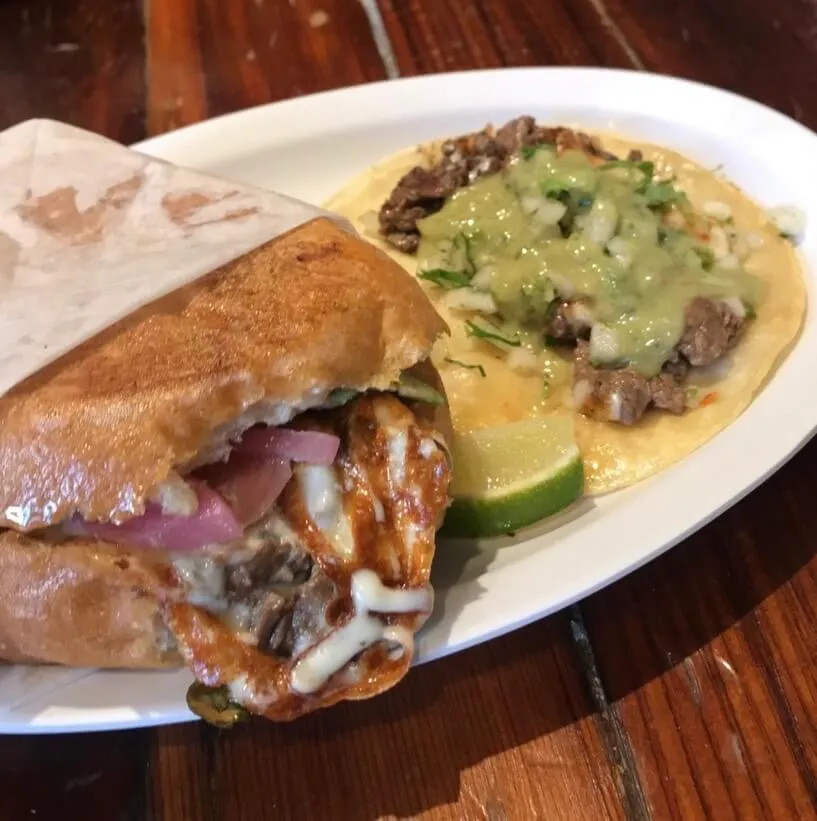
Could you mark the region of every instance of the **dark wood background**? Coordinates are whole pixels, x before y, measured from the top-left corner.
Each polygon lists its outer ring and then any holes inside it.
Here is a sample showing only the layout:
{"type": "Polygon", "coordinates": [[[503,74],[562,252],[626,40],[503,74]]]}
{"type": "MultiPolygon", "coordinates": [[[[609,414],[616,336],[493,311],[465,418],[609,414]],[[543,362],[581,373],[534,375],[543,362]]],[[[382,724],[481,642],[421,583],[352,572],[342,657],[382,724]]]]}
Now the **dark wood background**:
{"type": "MultiPolygon", "coordinates": [[[[342,706],[287,726],[258,722],[227,734],[196,724],[147,731],[55,738],[0,738],[0,819],[226,820],[423,818],[473,821],[651,819],[817,819],[817,561],[817,485],[813,477],[817,446],[811,446],[747,500],[655,563],[573,608],[505,638],[414,671],[400,687],[373,702],[342,706]]],[[[817,13],[813,0],[682,0],[160,0],[5,0],[0,7],[0,127],[34,116],[56,117],[128,142],[224,112],[328,88],[405,75],[489,66],[572,64],[629,67],[703,80],[754,97],[812,126],[817,125],[817,13]]]]}

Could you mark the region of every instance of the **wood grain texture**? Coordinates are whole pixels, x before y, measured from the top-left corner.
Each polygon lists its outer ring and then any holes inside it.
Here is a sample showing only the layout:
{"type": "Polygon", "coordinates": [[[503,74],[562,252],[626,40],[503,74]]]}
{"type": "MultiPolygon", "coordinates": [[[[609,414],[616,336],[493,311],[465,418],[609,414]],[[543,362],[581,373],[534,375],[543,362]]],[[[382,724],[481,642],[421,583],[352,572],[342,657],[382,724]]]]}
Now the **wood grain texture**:
{"type": "Polygon", "coordinates": [[[468,4],[456,0],[381,0],[380,7],[401,73],[408,75],[463,69],[531,65],[606,64],[619,67],[630,65],[626,55],[605,29],[602,21],[587,0],[542,0],[536,3],[525,0],[477,0],[468,4]]]}
{"type": "Polygon", "coordinates": [[[814,526],[814,470],[817,448],[815,443],[749,498],[656,563],[583,603],[585,621],[605,687],[631,740],[636,765],[656,819],[765,819],[812,818],[817,814],[817,635],[813,629],[817,619],[817,533],[814,526]]]}
{"type": "Polygon", "coordinates": [[[66,821],[70,819],[93,819],[97,821],[145,821],[144,788],[147,763],[147,732],[119,732],[109,734],[19,738],[13,737],[0,737],[0,821],[66,821]]]}
{"type": "Polygon", "coordinates": [[[656,3],[651,0],[593,0],[612,23],[619,38],[642,65],[650,70],[707,82],[751,97],[776,108],[812,126],[817,125],[817,108],[813,103],[813,85],[809,69],[817,60],[817,33],[814,4],[808,0],[785,0],[769,3],[759,0],[742,0],[735,4],[690,0],[680,3],[656,3]]]}
{"type": "Polygon", "coordinates": [[[503,640],[415,670],[396,689],[372,701],[342,705],[292,724],[257,723],[225,734],[202,726],[160,729],[153,738],[148,798],[154,821],[177,819],[293,819],[361,821],[401,818],[483,821],[487,818],[562,821],[594,821],[625,818],[619,796],[623,788],[608,765],[604,739],[576,661],[567,617],[562,615],[523,630],[503,640]]]}
{"type": "Polygon", "coordinates": [[[144,32],[140,0],[118,0],[114,3],[101,3],[94,0],[5,0],[0,6],[0,129],[33,117],[50,117],[88,128],[125,142],[132,142],[144,136],[144,32]]]}
{"type": "Polygon", "coordinates": [[[152,135],[203,119],[258,104],[385,77],[385,72],[361,4],[344,0],[237,0],[227,3],[222,0],[149,0],[146,13],[148,40],[148,128],[152,135]]]}

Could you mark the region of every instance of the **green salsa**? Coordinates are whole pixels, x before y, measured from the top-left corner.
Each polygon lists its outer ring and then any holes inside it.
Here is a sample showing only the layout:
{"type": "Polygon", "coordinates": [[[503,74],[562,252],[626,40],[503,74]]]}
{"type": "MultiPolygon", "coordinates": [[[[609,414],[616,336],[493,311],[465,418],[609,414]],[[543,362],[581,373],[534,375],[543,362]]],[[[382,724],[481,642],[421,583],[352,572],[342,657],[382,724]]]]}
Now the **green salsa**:
{"type": "Polygon", "coordinates": [[[559,302],[579,300],[585,305],[594,326],[603,329],[607,343],[595,364],[615,366],[628,364],[647,377],[658,373],[682,337],[686,304],[698,296],[739,301],[751,312],[760,298],[760,281],[732,261],[729,267],[716,261],[711,250],[682,228],[670,227],[669,212],[690,213],[685,195],[671,181],[655,179],[652,162],[617,161],[595,166],[584,153],[543,147],[526,151],[501,172],[484,178],[455,193],[440,211],[420,221],[421,242],[418,254],[420,271],[436,272],[427,278],[450,287],[468,287],[491,294],[504,323],[544,332],[552,308],[559,302]]]}

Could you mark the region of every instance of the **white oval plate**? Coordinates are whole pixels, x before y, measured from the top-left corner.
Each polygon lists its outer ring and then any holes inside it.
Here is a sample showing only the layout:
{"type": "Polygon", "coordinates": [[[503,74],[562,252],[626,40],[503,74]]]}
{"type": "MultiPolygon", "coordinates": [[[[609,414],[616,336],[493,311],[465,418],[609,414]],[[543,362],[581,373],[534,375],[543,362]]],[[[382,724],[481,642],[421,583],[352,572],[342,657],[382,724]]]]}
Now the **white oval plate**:
{"type": "MultiPolygon", "coordinates": [[[[439,75],[360,86],[260,107],[199,124],[140,144],[136,147],[155,156],[318,203],[377,160],[417,142],[471,130],[527,112],[548,123],[616,131],[673,148],[708,166],[725,165],[725,173],[758,201],[771,205],[795,203],[805,210],[811,227],[817,226],[817,135],[771,109],[726,92],[685,81],[641,73],[594,69],[533,68],[439,75]]],[[[812,375],[817,356],[817,324],[810,308],[800,341],[764,391],[736,422],[680,464],[630,489],[580,504],[570,515],[514,542],[457,549],[443,545],[436,560],[437,609],[420,639],[420,660],[429,661],[499,635],[557,610],[631,572],[705,524],[764,480],[811,437],[817,424],[817,384],[812,375]]],[[[190,678],[186,673],[126,673],[13,667],[0,669],[0,731],[20,733],[67,732],[146,726],[190,720],[184,698],[190,678]]],[[[817,230],[811,230],[800,250],[809,272],[809,300],[813,299],[817,252],[817,230]]]]}

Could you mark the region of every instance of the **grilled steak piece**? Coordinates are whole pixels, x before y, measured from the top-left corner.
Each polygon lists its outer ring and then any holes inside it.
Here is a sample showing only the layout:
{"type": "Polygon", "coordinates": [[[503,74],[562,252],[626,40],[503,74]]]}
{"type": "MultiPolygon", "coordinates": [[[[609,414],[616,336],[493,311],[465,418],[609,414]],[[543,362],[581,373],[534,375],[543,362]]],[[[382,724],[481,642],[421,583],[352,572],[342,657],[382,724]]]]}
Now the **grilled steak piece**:
{"type": "Polygon", "coordinates": [[[481,177],[496,173],[506,166],[509,160],[524,147],[545,144],[555,145],[558,150],[579,150],[601,159],[615,159],[614,155],[602,150],[597,140],[585,134],[561,127],[549,128],[537,126],[534,117],[522,116],[510,121],[497,130],[487,127],[481,131],[447,140],[441,145],[441,160],[430,168],[415,167],[401,178],[379,211],[380,234],[392,245],[405,253],[415,253],[419,244],[420,236],[417,227],[418,220],[437,212],[454,192],[481,177]]]}
{"type": "Polygon", "coordinates": [[[446,198],[464,183],[462,177],[463,169],[454,164],[427,169],[417,166],[402,177],[379,212],[380,229],[389,242],[400,250],[409,253],[415,253],[419,242],[418,220],[441,209],[446,198]]]}
{"type": "Polygon", "coordinates": [[[653,378],[644,377],[631,367],[615,368],[596,368],[589,361],[589,344],[582,340],[578,340],[574,360],[574,400],[579,410],[590,417],[603,421],[616,422],[626,425],[634,425],[651,405],[680,415],[685,407],[685,391],[679,379],[666,371],[653,378]]]}
{"type": "Polygon", "coordinates": [[[686,393],[680,381],[669,372],[664,372],[649,380],[648,385],[653,406],[680,416],[684,412],[686,405],[686,393]]]}
{"type": "Polygon", "coordinates": [[[588,311],[582,303],[562,301],[556,305],[544,328],[544,334],[552,339],[565,342],[574,341],[588,336],[592,325],[592,318],[588,311]]]}
{"type": "Polygon", "coordinates": [[[652,401],[648,380],[631,368],[596,368],[589,361],[589,345],[586,341],[578,340],[574,360],[574,400],[580,411],[594,419],[617,422],[627,425],[632,425],[640,419],[652,401]]]}
{"type": "Polygon", "coordinates": [[[677,349],[692,366],[703,366],[708,365],[720,358],[734,346],[745,324],[745,317],[739,316],[727,303],[704,298],[696,298],[690,302],[685,311],[685,330],[677,349]]]}

